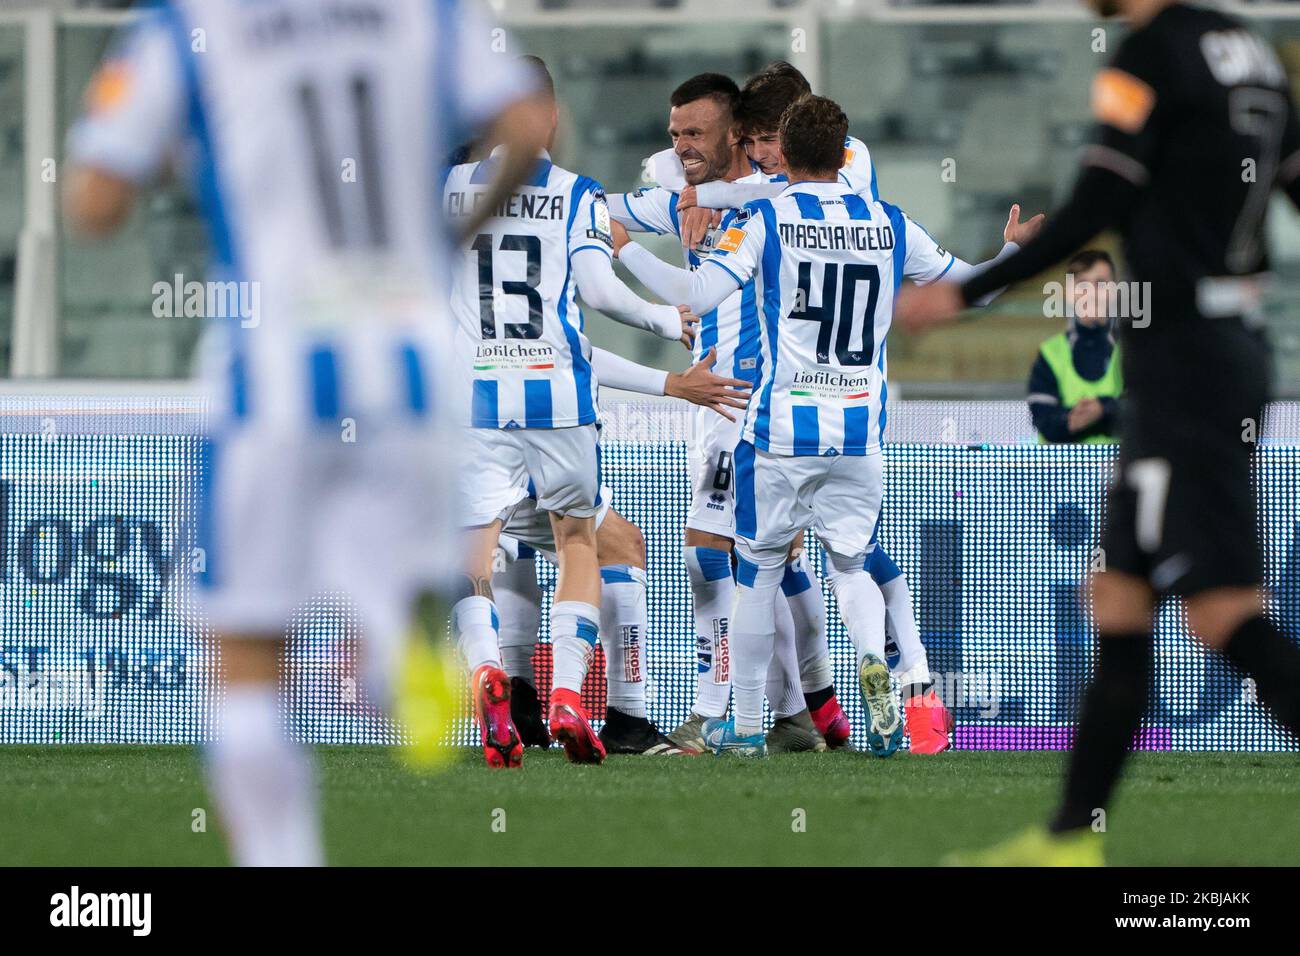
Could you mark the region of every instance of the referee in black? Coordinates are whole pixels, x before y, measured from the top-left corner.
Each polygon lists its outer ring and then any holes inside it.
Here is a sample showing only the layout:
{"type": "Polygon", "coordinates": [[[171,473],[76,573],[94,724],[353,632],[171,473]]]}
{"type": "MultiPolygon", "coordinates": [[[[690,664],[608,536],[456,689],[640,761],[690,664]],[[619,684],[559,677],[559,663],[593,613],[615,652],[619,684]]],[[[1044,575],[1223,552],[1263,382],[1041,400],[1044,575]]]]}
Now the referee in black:
{"type": "Polygon", "coordinates": [[[997,865],[1100,864],[1100,837],[1092,829],[1110,797],[1153,686],[1154,606],[1167,593],[1185,598],[1189,626],[1201,643],[1224,654],[1255,681],[1258,695],[1289,733],[1300,736],[1300,648],[1264,617],[1262,563],[1250,466],[1270,388],[1271,354],[1260,325],[1259,284],[1268,267],[1263,225],[1270,192],[1279,187],[1300,207],[1300,134],[1284,71],[1272,49],[1237,20],[1217,11],[1174,0],[1088,0],[1102,16],[1124,15],[1134,26],[1112,63],[1093,82],[1093,111],[1100,125],[1095,144],[1086,149],[1073,197],[1023,250],[964,285],[940,284],[904,290],[895,307],[895,323],[914,332],[946,322],[981,296],[1061,262],[1107,226],[1119,229],[1136,291],[1150,292],[1142,317],[1122,326],[1123,371],[1128,398],[1123,416],[1119,469],[1110,490],[1103,544],[1106,570],[1089,579],[1099,638],[1098,668],[1083,701],[1060,809],[1046,830],[1036,829],[964,862],[997,865]]]}

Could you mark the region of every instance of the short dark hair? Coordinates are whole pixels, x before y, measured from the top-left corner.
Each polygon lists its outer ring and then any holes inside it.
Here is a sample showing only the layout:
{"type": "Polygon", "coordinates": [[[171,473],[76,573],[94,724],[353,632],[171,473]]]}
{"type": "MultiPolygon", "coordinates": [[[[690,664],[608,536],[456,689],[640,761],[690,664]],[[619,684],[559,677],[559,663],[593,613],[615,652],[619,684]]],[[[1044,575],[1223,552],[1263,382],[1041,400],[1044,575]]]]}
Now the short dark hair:
{"type": "Polygon", "coordinates": [[[804,94],[811,94],[812,90],[809,82],[804,74],[789,62],[784,60],[777,60],[766,65],[750,82],[764,76],[777,77],[784,77],[796,83],[801,87],[804,94]]]}
{"type": "Polygon", "coordinates": [[[1066,273],[1075,274],[1087,271],[1100,263],[1106,264],[1114,275],[1118,272],[1110,254],[1104,250],[1098,249],[1087,249],[1077,253],[1067,262],[1066,273]]]}
{"type": "Polygon", "coordinates": [[[701,73],[686,80],[673,91],[670,98],[671,107],[679,107],[703,98],[711,98],[720,102],[734,118],[739,109],[740,91],[735,81],[725,75],[717,73],[701,73]]]}
{"type": "Polygon", "coordinates": [[[822,96],[806,96],[791,104],[786,110],[780,122],[780,142],[787,169],[814,174],[827,174],[837,172],[844,163],[844,145],[848,132],[848,120],[842,108],[834,101],[822,96]]]}
{"type": "Polygon", "coordinates": [[[534,55],[523,55],[518,58],[519,62],[532,71],[541,90],[551,99],[555,99],[555,86],[553,78],[544,60],[534,55]]]}
{"type": "Polygon", "coordinates": [[[793,77],[777,73],[760,73],[751,79],[742,90],[739,115],[740,126],[746,135],[778,131],[782,116],[791,104],[808,95],[808,91],[793,77]]]}

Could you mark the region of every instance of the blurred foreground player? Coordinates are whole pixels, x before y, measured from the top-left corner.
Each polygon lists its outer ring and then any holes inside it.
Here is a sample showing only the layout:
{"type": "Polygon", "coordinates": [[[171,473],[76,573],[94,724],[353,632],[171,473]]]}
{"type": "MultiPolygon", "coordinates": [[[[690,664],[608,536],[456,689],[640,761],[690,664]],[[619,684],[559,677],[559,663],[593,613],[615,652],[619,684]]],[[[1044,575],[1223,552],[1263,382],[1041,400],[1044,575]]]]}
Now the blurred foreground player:
{"type": "Polygon", "coordinates": [[[284,737],[276,681],[290,614],[323,589],[343,590],[354,599],[365,629],[366,678],[382,702],[388,695],[403,635],[422,591],[449,587],[454,523],[445,489],[453,484],[447,429],[453,420],[438,345],[450,331],[443,283],[432,264],[445,260],[433,170],[450,147],[443,131],[478,127],[495,119],[509,152],[494,191],[507,195],[531,163],[544,131],[540,106],[529,97],[527,75],[502,58],[491,71],[480,67],[493,41],[491,26],[457,4],[406,0],[351,4],[347,17],[329,16],[314,0],[178,0],[149,15],[111,52],[89,91],[86,114],[72,131],[66,211],[73,227],[105,235],[125,222],[141,185],[158,177],[172,156],[188,155],[210,231],[212,253],[209,292],[235,297],[211,322],[202,355],[210,418],[198,539],[207,560],[199,581],[206,619],[218,637],[225,697],[206,767],[236,864],[309,865],[323,862],[309,754],[284,737]],[[202,54],[191,46],[200,27],[206,40],[202,54]]]}
{"type": "Polygon", "coordinates": [[[1269,388],[1270,354],[1260,326],[1259,283],[1268,266],[1263,229],[1269,194],[1278,185],[1300,206],[1300,133],[1282,67],[1271,49],[1240,23],[1219,12],[1169,0],[1093,0],[1102,15],[1125,13],[1136,27],[1094,85],[1094,111],[1101,125],[1098,143],[1087,150],[1073,199],[1021,253],[965,285],[913,290],[898,304],[899,321],[915,331],[947,320],[990,287],[1030,276],[1063,259],[1107,225],[1120,228],[1132,274],[1150,290],[1143,318],[1123,330],[1127,404],[1121,431],[1121,456],[1103,541],[1107,569],[1089,582],[1100,639],[1097,671],[1084,699],[1061,807],[1047,830],[1034,830],[967,862],[994,865],[1082,865],[1102,862],[1100,836],[1092,831],[1107,805],[1151,692],[1155,603],[1164,594],[1184,598],[1190,628],[1205,647],[1220,651],[1256,681],[1258,696],[1293,735],[1300,729],[1300,649],[1264,617],[1263,572],[1251,478],[1251,458],[1269,388]]]}

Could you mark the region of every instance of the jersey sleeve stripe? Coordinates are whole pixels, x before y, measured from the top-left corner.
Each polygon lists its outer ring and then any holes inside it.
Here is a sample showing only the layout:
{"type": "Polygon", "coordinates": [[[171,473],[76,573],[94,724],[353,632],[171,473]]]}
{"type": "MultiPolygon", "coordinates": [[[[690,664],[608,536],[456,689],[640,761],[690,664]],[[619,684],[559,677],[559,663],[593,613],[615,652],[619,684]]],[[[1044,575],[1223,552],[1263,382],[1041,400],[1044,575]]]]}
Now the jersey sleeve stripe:
{"type": "Polygon", "coordinates": [[[625,194],[624,201],[624,205],[631,216],[645,231],[652,234],[661,235],[662,231],[648,224],[637,215],[632,203],[628,201],[625,194]]]}
{"type": "Polygon", "coordinates": [[[736,283],[739,288],[745,285],[745,284],[736,273],[721,262],[713,257],[709,257],[704,260],[702,264],[712,264],[724,270],[736,283]]]}
{"type": "Polygon", "coordinates": [[[949,256],[949,261],[943,270],[936,279],[935,281],[939,280],[950,271],[956,260],[956,257],[950,253],[949,256]]]}

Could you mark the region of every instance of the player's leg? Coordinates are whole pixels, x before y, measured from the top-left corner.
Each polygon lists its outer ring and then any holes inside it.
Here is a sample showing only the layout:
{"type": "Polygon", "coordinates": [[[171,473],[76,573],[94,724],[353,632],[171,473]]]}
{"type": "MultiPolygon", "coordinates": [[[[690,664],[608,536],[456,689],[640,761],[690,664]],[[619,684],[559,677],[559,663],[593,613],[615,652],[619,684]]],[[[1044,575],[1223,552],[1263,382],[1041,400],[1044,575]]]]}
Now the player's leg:
{"type": "Polygon", "coordinates": [[[203,443],[204,498],[196,536],[205,556],[205,567],[194,583],[207,620],[217,636],[224,700],[213,712],[214,724],[204,768],[235,865],[277,866],[321,865],[323,858],[310,751],[285,737],[278,670],[284,647],[283,629],[293,609],[309,592],[313,564],[302,552],[318,497],[311,481],[312,467],[302,446],[283,436],[262,436],[239,429],[220,442],[209,439],[203,443]],[[277,462],[274,476],[264,469],[269,461],[277,462]]]}
{"type": "Polygon", "coordinates": [[[553,661],[553,679],[548,720],[551,733],[563,746],[572,762],[601,762],[605,755],[604,748],[590,727],[589,720],[581,703],[581,691],[599,635],[601,588],[594,516],[563,515],[552,513],[551,518],[556,543],[559,571],[551,615],[551,634],[553,661]]]}
{"type": "Polygon", "coordinates": [[[1261,588],[1236,586],[1210,589],[1190,597],[1186,601],[1189,627],[1200,642],[1210,649],[1221,651],[1243,672],[1254,680],[1258,697],[1293,737],[1300,738],[1300,646],[1285,636],[1265,617],[1261,588]]]}
{"type": "Polygon", "coordinates": [[[790,543],[812,516],[807,505],[808,487],[817,477],[820,460],[768,455],[743,440],[735,447],[737,560],[736,597],[731,623],[732,679],[735,702],[733,720],[710,719],[705,725],[705,740],[716,753],[733,752],[762,757],[766,752],[763,724],[764,693],[775,644],[777,599],[790,543]]]}
{"type": "Polygon", "coordinates": [[[465,529],[461,544],[465,560],[463,577],[452,612],[453,629],[461,652],[471,673],[471,690],[476,716],[480,724],[485,757],[488,765],[495,768],[521,766],[523,745],[511,716],[511,680],[503,668],[499,642],[499,614],[492,585],[493,560],[503,522],[498,518],[485,525],[465,529]]]}
{"type": "Polygon", "coordinates": [[[926,652],[919,635],[908,582],[894,561],[878,544],[868,560],[867,569],[880,588],[885,602],[887,635],[892,636],[899,650],[900,658],[894,671],[901,689],[910,752],[920,754],[936,754],[949,748],[952,718],[935,691],[926,652]]]}
{"type": "Polygon", "coordinates": [[[870,752],[884,758],[893,754],[903,739],[902,723],[885,660],[884,600],[879,588],[865,568],[881,503],[881,454],[846,456],[835,460],[813,503],[815,533],[825,549],[830,567],[829,577],[849,636],[854,646],[860,690],[869,719],[867,733],[870,752]]]}
{"type": "Polygon", "coordinates": [[[481,728],[485,757],[490,767],[519,767],[524,748],[510,713],[511,679],[502,667],[499,639],[500,616],[492,585],[493,563],[504,522],[526,498],[529,476],[524,431],[486,428],[465,428],[462,433],[466,448],[460,477],[463,536],[458,546],[462,555],[463,575],[453,596],[452,624],[457,643],[471,672],[471,694],[481,728]]]}
{"type": "Polygon", "coordinates": [[[686,525],[683,554],[691,590],[697,655],[696,695],[686,720],[667,735],[679,746],[696,749],[704,747],[701,727],[706,719],[725,716],[731,695],[731,666],[729,624],[735,594],[732,564],[734,529],[734,453],[740,427],[705,408],[697,413],[695,434],[689,450],[691,500],[686,525]]]}
{"type": "MultiPolygon", "coordinates": [[[[799,622],[795,616],[797,598],[806,596],[806,592],[792,593],[792,557],[787,559],[776,607],[776,633],[773,657],[767,680],[767,697],[774,719],[766,738],[769,751],[777,753],[826,751],[828,744],[810,715],[801,678],[801,644],[807,644],[807,635],[800,635],[799,622]]],[[[790,549],[791,555],[798,555],[802,546],[802,536],[798,536],[790,549]]],[[[829,673],[829,658],[827,654],[826,669],[829,673]]]]}
{"type": "Polygon", "coordinates": [[[226,635],[218,636],[224,694],[218,739],[209,747],[208,770],[218,811],[231,846],[232,861],[239,866],[316,866],[324,863],[318,830],[318,816],[311,758],[305,748],[288,740],[283,733],[278,682],[279,663],[284,649],[284,639],[274,635],[226,635]]]}
{"type": "Polygon", "coordinates": [[[559,573],[551,612],[553,678],[548,718],[550,730],[573,762],[601,762],[606,754],[581,704],[581,691],[599,635],[601,581],[596,536],[596,517],[601,510],[598,434],[594,425],[522,430],[527,470],[535,485],[539,509],[549,513],[559,573]]]}
{"type": "Polygon", "coordinates": [[[850,747],[851,726],[836,697],[826,629],[826,605],[820,585],[803,549],[803,539],[802,535],[793,545],[782,583],[782,594],[791,611],[798,659],[800,687],[811,721],[830,749],[850,747]]]}
{"type": "Polygon", "coordinates": [[[600,738],[608,753],[631,754],[680,754],[684,752],[657,729],[647,716],[645,643],[648,631],[646,552],[645,540],[639,528],[611,508],[597,530],[598,556],[601,568],[600,638],[605,655],[608,703],[600,738]]]}
{"type": "Polygon", "coordinates": [[[500,620],[499,642],[503,667],[511,682],[510,706],[512,719],[524,745],[547,748],[551,742],[536,686],[534,656],[539,635],[542,592],[537,580],[534,548],[503,533],[494,558],[493,590],[500,620]]]}

